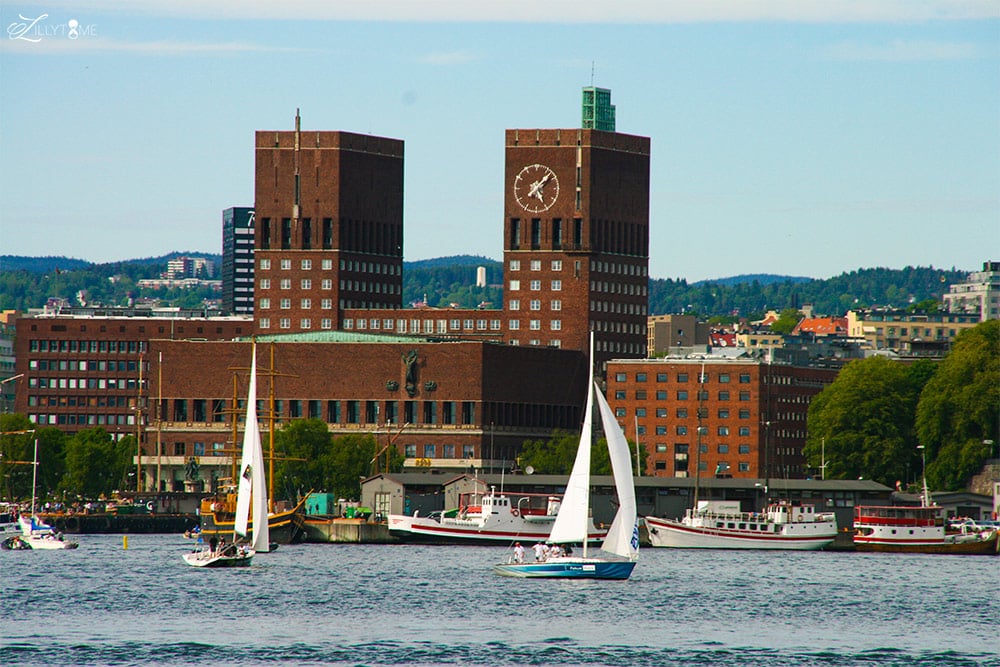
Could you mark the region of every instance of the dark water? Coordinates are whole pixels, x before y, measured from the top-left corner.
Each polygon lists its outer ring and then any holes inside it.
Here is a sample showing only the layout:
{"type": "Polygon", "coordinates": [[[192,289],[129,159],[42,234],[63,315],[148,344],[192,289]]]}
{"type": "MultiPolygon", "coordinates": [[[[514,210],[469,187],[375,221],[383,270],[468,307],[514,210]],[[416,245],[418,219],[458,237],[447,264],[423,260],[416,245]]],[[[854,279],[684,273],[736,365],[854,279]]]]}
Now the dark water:
{"type": "Polygon", "coordinates": [[[503,548],[370,545],[293,545],[256,557],[252,568],[208,571],[186,567],[180,556],[192,544],[177,536],[130,536],[128,551],[122,548],[122,536],[82,536],[79,550],[64,552],[0,552],[0,665],[257,665],[277,663],[302,665],[647,666],[685,665],[762,666],[1000,666],[1000,558],[832,553],[784,553],[645,549],[631,580],[624,582],[517,580],[494,576],[489,566],[504,554],[503,548]]]}

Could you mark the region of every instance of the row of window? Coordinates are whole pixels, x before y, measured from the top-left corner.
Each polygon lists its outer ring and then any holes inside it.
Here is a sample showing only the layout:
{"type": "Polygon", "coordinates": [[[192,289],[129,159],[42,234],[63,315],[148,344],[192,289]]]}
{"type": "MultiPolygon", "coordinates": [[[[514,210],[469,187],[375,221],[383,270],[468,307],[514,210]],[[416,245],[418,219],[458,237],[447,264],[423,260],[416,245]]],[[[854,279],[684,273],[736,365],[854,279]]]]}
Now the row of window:
{"type": "MultiPolygon", "coordinates": [[[[590,300],[590,312],[602,312],[632,315],[645,316],[647,311],[646,304],[611,302],[595,300],[590,300]]],[[[634,329],[634,333],[641,334],[645,334],[646,330],[646,323],[644,322],[640,325],[635,325],[634,329]]]]}
{"type": "Polygon", "coordinates": [[[28,400],[29,407],[93,407],[126,408],[134,405],[133,398],[121,395],[117,396],[101,394],[103,395],[79,396],[69,395],[47,396],[29,395],[28,400]]]}
{"type": "MultiPolygon", "coordinates": [[[[278,329],[291,329],[292,318],[278,318],[278,329]]],[[[320,329],[325,330],[332,330],[333,326],[333,322],[332,318],[322,318],[320,321],[320,329]]],[[[257,319],[258,325],[261,329],[271,329],[271,318],[261,317],[257,319]]],[[[303,318],[299,320],[299,329],[307,330],[312,328],[312,319],[308,318],[303,318]]]]}
{"type": "MultiPolygon", "coordinates": [[[[542,287],[542,280],[529,280],[529,291],[540,291],[542,287]]],[[[521,290],[521,280],[509,280],[509,291],[513,292],[521,290]]],[[[561,291],[562,287],[562,280],[552,280],[550,284],[550,291],[561,291]]]]}
{"type": "MultiPolygon", "coordinates": [[[[717,375],[717,381],[723,384],[731,382],[731,374],[727,372],[722,372],[717,375]]],[[[637,372],[635,375],[635,382],[648,382],[648,374],[645,372],[637,372]]],[[[689,373],[676,373],[676,382],[681,383],[689,382],[689,373]]],[[[747,373],[743,373],[738,376],[739,383],[743,384],[747,384],[751,382],[751,374],[747,373]]],[[[655,374],[656,382],[668,382],[669,378],[667,373],[663,372],[655,374]]],[[[628,382],[628,374],[623,372],[618,372],[615,376],[616,382],[628,382]]],[[[706,383],[712,380],[710,373],[706,372],[702,374],[702,382],[706,383]]],[[[698,374],[694,374],[697,380],[698,374]]]]}
{"type": "MultiPolygon", "coordinates": [[[[313,300],[309,298],[301,298],[299,305],[300,309],[304,310],[308,310],[312,309],[313,300]]],[[[260,310],[266,310],[271,308],[271,299],[265,297],[258,300],[258,306],[260,310]]],[[[320,300],[320,308],[323,310],[333,310],[333,299],[326,298],[320,300]]],[[[279,309],[291,309],[292,299],[288,298],[283,298],[279,300],[279,309]]]]}
{"type": "Polygon", "coordinates": [[[73,340],[63,339],[59,340],[37,339],[30,339],[29,344],[29,352],[65,352],[123,354],[136,354],[147,351],[147,341],[85,340],[73,340]]]}
{"type": "Polygon", "coordinates": [[[40,425],[72,425],[89,427],[107,425],[135,425],[135,415],[129,414],[68,414],[64,413],[58,414],[39,414],[31,413],[27,416],[32,423],[40,425]]]}
{"type": "Polygon", "coordinates": [[[28,381],[29,388],[46,389],[83,389],[106,390],[135,390],[138,386],[138,378],[132,378],[52,378],[29,376],[28,381]]]}
{"type": "MultiPolygon", "coordinates": [[[[453,444],[446,444],[438,445],[431,443],[420,445],[411,443],[407,443],[403,445],[404,456],[408,458],[418,458],[419,451],[419,457],[431,459],[438,457],[436,452],[441,451],[441,458],[450,459],[459,458],[457,455],[457,446],[453,444]]],[[[461,458],[470,459],[475,457],[475,445],[471,444],[465,444],[461,446],[461,458]]]]}
{"type": "MultiPolygon", "coordinates": [[[[689,469],[688,463],[685,459],[684,461],[675,461],[675,465],[674,469],[676,473],[687,473],[689,469]]],[[[718,461],[716,468],[717,471],[722,472],[730,470],[731,468],[729,463],[725,461],[718,461]]],[[[665,471],[667,468],[667,461],[658,460],[654,462],[654,469],[658,471],[665,471]]],[[[750,472],[750,462],[738,462],[738,470],[743,473],[750,472]]],[[[704,472],[709,468],[707,462],[703,461],[698,464],[699,471],[704,472]]]]}
{"type": "MultiPolygon", "coordinates": [[[[360,291],[377,294],[400,294],[402,289],[399,284],[391,283],[383,283],[342,279],[338,282],[340,289],[346,291],[360,291]]],[[[299,280],[301,290],[309,291],[313,289],[313,280],[308,278],[299,280]]],[[[279,279],[279,290],[292,290],[292,280],[288,278],[279,279]]],[[[322,290],[329,291],[333,289],[333,279],[321,279],[320,284],[322,290]]],[[[260,290],[271,290],[272,280],[263,277],[259,282],[260,290]]]]}
{"type": "MultiPolygon", "coordinates": [[[[727,390],[719,390],[716,395],[718,401],[726,401],[731,400],[731,392],[727,390]]],[[[676,400],[682,401],[689,400],[689,392],[686,390],[679,390],[675,392],[676,400]]],[[[741,391],[737,393],[739,401],[751,401],[751,391],[741,391]]],[[[695,397],[699,400],[710,400],[710,394],[706,389],[695,393],[695,397]]],[[[659,390],[655,392],[656,400],[669,400],[669,393],[665,390],[659,390]]],[[[646,392],[642,391],[636,391],[636,400],[646,400],[646,392]]],[[[615,395],[616,399],[621,400],[625,400],[625,392],[620,390],[616,390],[615,395]]]]}
{"type": "MultiPolygon", "coordinates": [[[[541,320],[532,319],[528,321],[528,330],[541,330],[541,320]]],[[[549,322],[549,328],[553,331],[561,331],[561,320],[556,319],[549,322]]],[[[509,322],[509,329],[512,331],[516,331],[520,329],[520,320],[512,319],[509,322]]]]}
{"type": "MultiPolygon", "coordinates": [[[[675,417],[684,419],[689,417],[689,411],[687,407],[679,407],[675,409],[675,417]]],[[[731,412],[729,408],[718,408],[716,416],[720,419],[727,419],[731,417],[731,412]]],[[[656,418],[668,418],[668,408],[658,407],[654,409],[656,418]]],[[[738,409],[738,417],[741,419],[747,419],[751,418],[751,411],[748,409],[738,409]]],[[[635,411],[635,416],[640,417],[648,416],[646,407],[638,407],[635,411]]],[[[788,418],[789,419],[799,419],[799,413],[788,413],[787,416],[776,415],[776,419],[788,418]]],[[[624,400],[625,391],[615,391],[615,400],[624,400]]],[[[619,407],[615,410],[621,412],[615,416],[626,417],[626,408],[619,407]]],[[[707,408],[703,408],[700,416],[704,418],[708,418],[708,412],[707,408]]],[[[660,399],[660,392],[657,392],[657,398],[660,399]]],[[[640,400],[646,398],[643,395],[640,400]]]]}
{"type": "MultiPolygon", "coordinates": [[[[322,419],[329,423],[366,424],[388,423],[470,425],[476,423],[476,409],[474,401],[426,401],[320,400],[275,400],[275,413],[280,419],[283,415],[290,419],[322,419]]],[[[175,422],[220,422],[225,420],[227,403],[223,400],[194,399],[188,400],[178,399],[171,401],[164,401],[161,407],[166,418],[175,422]]],[[[267,409],[264,400],[257,400],[259,414],[265,414],[267,409]]],[[[245,401],[239,401],[240,408],[245,407],[245,401]]]]}
{"type": "MultiPolygon", "coordinates": [[[[534,311],[540,311],[542,307],[542,301],[539,299],[531,299],[529,302],[529,310],[534,311]]],[[[520,310],[520,299],[511,299],[508,304],[508,309],[512,311],[516,311],[520,310]]],[[[555,311],[562,311],[562,300],[552,300],[550,303],[550,310],[555,311]]]]}
{"type": "MultiPolygon", "coordinates": [[[[340,271],[352,271],[364,273],[371,273],[385,275],[401,275],[401,265],[394,263],[385,263],[340,259],[339,266],[340,271]]],[[[299,270],[308,271],[313,269],[313,259],[300,259],[299,270]]],[[[272,267],[272,259],[261,258],[260,263],[260,271],[269,271],[272,267]]],[[[292,259],[281,259],[279,266],[281,270],[287,271],[292,269],[292,259]]],[[[321,259],[321,270],[333,270],[333,259],[321,259]]]]}
{"type": "MultiPolygon", "coordinates": [[[[29,370],[56,371],[85,371],[136,372],[138,365],[138,360],[127,360],[113,361],[101,360],[29,359],[29,370]]],[[[148,369],[148,362],[144,365],[148,369]]]]}
{"type": "Polygon", "coordinates": [[[501,328],[501,319],[496,319],[489,320],[485,319],[427,319],[423,320],[415,319],[410,320],[400,319],[396,320],[375,318],[367,319],[358,318],[355,322],[354,318],[348,318],[343,321],[343,330],[378,330],[393,331],[400,334],[410,333],[417,334],[445,334],[450,332],[475,330],[482,331],[490,330],[498,332],[501,328]]]}

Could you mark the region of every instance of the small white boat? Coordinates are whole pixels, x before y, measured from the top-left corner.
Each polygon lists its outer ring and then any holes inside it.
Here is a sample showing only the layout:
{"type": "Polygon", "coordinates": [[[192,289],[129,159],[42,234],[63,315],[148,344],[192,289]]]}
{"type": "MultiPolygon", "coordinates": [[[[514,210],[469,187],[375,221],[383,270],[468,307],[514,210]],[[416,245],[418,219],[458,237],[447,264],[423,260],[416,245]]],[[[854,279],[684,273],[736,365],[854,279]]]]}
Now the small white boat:
{"type": "Polygon", "coordinates": [[[0,542],[0,548],[7,550],[52,550],[75,549],[79,546],[78,542],[65,540],[62,534],[58,532],[51,526],[41,521],[36,514],[36,490],[38,459],[38,440],[35,436],[34,443],[32,486],[32,499],[30,516],[20,515],[16,521],[20,533],[9,537],[0,542]]]}
{"type": "Polygon", "coordinates": [[[238,567],[250,565],[255,552],[269,552],[268,502],[267,489],[264,471],[264,460],[256,408],[256,343],[252,347],[252,361],[250,373],[236,512],[233,543],[216,549],[214,538],[208,548],[202,548],[183,555],[183,560],[190,566],[204,568],[238,567]],[[251,513],[254,527],[249,545],[236,543],[240,539],[248,539],[251,513]]]}
{"type": "Polygon", "coordinates": [[[0,548],[7,550],[53,550],[78,548],[79,544],[74,541],[65,540],[62,534],[58,532],[51,526],[42,522],[33,516],[29,518],[22,516],[17,520],[21,532],[3,540],[0,544],[0,548]]]}
{"type": "MultiPolygon", "coordinates": [[[[494,572],[502,576],[525,578],[628,579],[637,563],[639,542],[637,511],[629,446],[623,432],[606,400],[595,384],[592,365],[587,400],[579,446],[563,500],[548,538],[550,544],[582,544],[582,557],[559,555],[530,562],[523,561],[523,550],[519,549],[505,561],[494,565],[494,572]],[[590,522],[590,469],[593,407],[596,400],[608,447],[619,507],[597,555],[588,555],[588,526],[590,522]]],[[[590,359],[593,364],[593,337],[592,333],[590,359]]]]}
{"type": "Polygon", "coordinates": [[[212,568],[243,567],[251,565],[254,552],[245,545],[230,544],[220,548],[209,548],[194,551],[183,556],[184,561],[189,565],[196,567],[212,568]]]}
{"type": "Polygon", "coordinates": [[[758,513],[740,512],[739,502],[721,501],[699,501],[697,509],[689,509],[681,519],[667,519],[650,516],[645,517],[651,546],[681,548],[819,550],[833,542],[838,532],[836,517],[833,513],[817,513],[812,505],[783,502],[772,503],[758,513]]]}

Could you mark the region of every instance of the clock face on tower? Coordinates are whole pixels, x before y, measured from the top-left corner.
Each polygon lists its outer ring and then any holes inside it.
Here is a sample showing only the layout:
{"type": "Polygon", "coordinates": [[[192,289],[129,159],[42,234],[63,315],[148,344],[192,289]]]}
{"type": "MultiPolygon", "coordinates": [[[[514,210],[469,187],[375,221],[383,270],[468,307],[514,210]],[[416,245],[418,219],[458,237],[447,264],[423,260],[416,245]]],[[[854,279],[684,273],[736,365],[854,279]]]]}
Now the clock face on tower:
{"type": "Polygon", "coordinates": [[[559,185],[557,176],[551,168],[537,163],[523,167],[514,180],[514,194],[519,205],[525,210],[532,213],[538,213],[548,210],[555,202],[559,193],[559,185]]]}

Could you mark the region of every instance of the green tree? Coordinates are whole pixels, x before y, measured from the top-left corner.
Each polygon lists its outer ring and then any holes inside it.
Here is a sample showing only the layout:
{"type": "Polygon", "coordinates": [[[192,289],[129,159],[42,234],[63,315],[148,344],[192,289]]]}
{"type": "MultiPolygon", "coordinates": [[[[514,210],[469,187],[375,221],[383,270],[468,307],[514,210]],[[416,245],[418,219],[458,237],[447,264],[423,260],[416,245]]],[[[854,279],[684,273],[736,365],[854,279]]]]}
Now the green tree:
{"type": "Polygon", "coordinates": [[[331,455],[332,469],[329,491],[338,497],[348,499],[359,499],[361,490],[360,481],[371,473],[377,447],[377,442],[373,434],[353,434],[334,438],[331,455]]]}
{"type": "Polygon", "coordinates": [[[936,490],[956,490],[965,488],[970,477],[980,470],[996,445],[1000,423],[1000,320],[989,320],[963,332],[957,337],[952,348],[922,392],[916,412],[916,428],[920,443],[926,447],[928,483],[936,490]],[[992,446],[985,441],[994,441],[992,446]]]}
{"type": "Polygon", "coordinates": [[[36,497],[45,498],[54,494],[63,475],[65,466],[64,444],[67,437],[56,427],[39,427],[20,414],[0,415],[0,475],[2,475],[3,485],[0,495],[12,501],[29,501],[31,497],[34,453],[36,437],[38,444],[38,460],[36,484],[36,497]]]}
{"type": "Polygon", "coordinates": [[[133,449],[127,440],[123,443],[113,441],[109,433],[102,428],[98,428],[82,430],[66,442],[66,471],[59,486],[63,492],[86,498],[96,498],[102,495],[107,497],[122,489],[122,480],[127,478],[127,472],[131,469],[133,449]]]}
{"type": "Polygon", "coordinates": [[[275,463],[276,489],[281,489],[288,498],[298,498],[312,490],[326,489],[332,476],[332,437],[325,422],[317,419],[295,420],[275,434],[276,450],[282,452],[281,458],[275,463]]]}
{"type": "Polygon", "coordinates": [[[356,499],[360,497],[360,480],[374,473],[376,451],[382,452],[379,457],[384,463],[387,452],[389,457],[389,472],[398,472],[403,469],[404,456],[392,445],[379,441],[370,433],[333,438],[324,421],[315,419],[293,421],[275,434],[276,450],[282,452],[275,466],[276,488],[282,490],[289,498],[298,498],[311,491],[326,491],[345,498],[356,499]]]}
{"type": "MultiPolygon", "coordinates": [[[[571,472],[579,445],[579,434],[557,430],[549,440],[540,440],[524,441],[522,448],[522,452],[518,459],[518,464],[522,471],[530,465],[536,473],[567,475],[571,472]]],[[[612,472],[606,438],[599,438],[591,448],[591,473],[595,475],[610,475],[612,472]]],[[[646,453],[644,447],[640,447],[640,466],[645,466],[646,453]]],[[[629,440],[630,450],[634,452],[635,443],[629,440]]]]}
{"type": "Polygon", "coordinates": [[[801,314],[796,308],[789,308],[781,311],[777,320],[771,324],[770,328],[773,333],[784,335],[790,334],[801,319],[801,314]]]}
{"type": "Polygon", "coordinates": [[[914,419],[918,398],[930,373],[929,362],[908,366],[879,356],[848,363],[833,382],[813,399],[808,410],[808,438],[803,452],[812,467],[821,465],[821,450],[825,449],[826,477],[836,479],[863,478],[874,479],[891,486],[912,476],[919,467],[920,457],[914,429],[914,419]]]}

